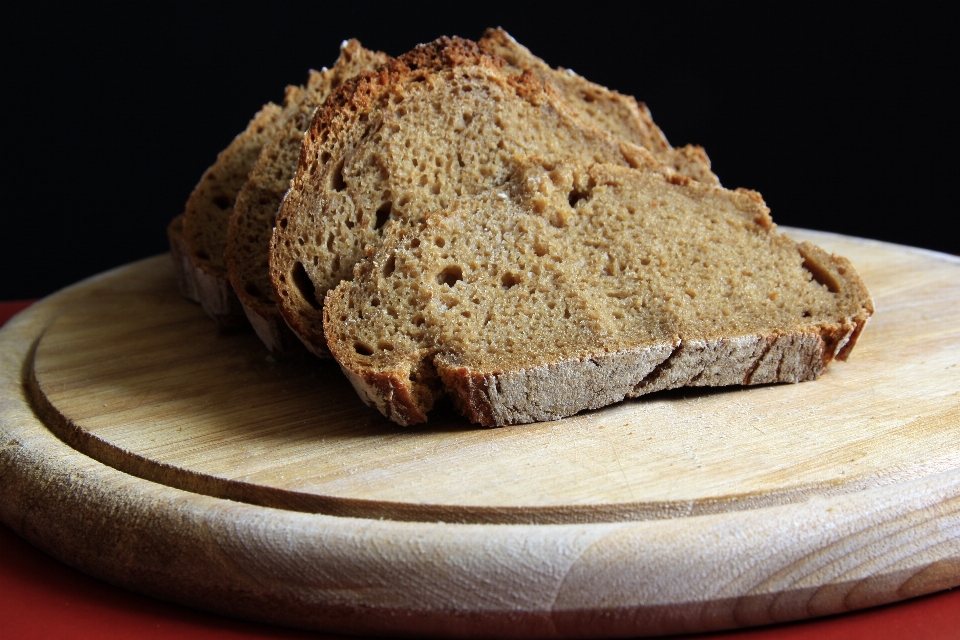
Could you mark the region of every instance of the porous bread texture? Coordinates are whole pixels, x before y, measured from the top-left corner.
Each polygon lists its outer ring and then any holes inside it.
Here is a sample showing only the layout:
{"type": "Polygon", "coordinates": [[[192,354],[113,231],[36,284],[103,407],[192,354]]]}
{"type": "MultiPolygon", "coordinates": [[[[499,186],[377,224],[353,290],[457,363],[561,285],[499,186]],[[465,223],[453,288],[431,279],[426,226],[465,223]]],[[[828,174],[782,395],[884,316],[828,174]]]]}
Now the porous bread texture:
{"type": "MultiPolygon", "coordinates": [[[[283,109],[274,103],[268,103],[253,118],[248,125],[218,156],[215,162],[205,172],[186,203],[182,224],[182,237],[188,261],[185,274],[193,283],[192,289],[196,293],[203,310],[222,327],[231,329],[246,324],[244,312],[228,280],[224,252],[226,244],[228,222],[237,196],[258,156],[262,147],[276,132],[283,109]]],[[[286,100],[291,100],[299,88],[289,87],[286,100]]]]}
{"type": "Polygon", "coordinates": [[[392,226],[414,224],[432,212],[445,209],[457,199],[503,184],[510,176],[513,158],[516,154],[567,154],[586,162],[601,162],[624,166],[660,166],[647,150],[617,139],[580,119],[550,82],[546,83],[529,70],[520,74],[503,71],[504,60],[467,40],[444,38],[414,50],[372,73],[363,74],[348,82],[325,103],[304,139],[300,165],[279,212],[270,250],[271,279],[284,320],[313,353],[323,356],[327,351],[323,332],[322,301],[326,292],[351,275],[354,265],[379,244],[381,235],[392,226]]]}
{"type": "Polygon", "coordinates": [[[664,171],[637,170],[567,158],[518,157],[509,182],[477,194],[460,196],[414,225],[388,225],[375,252],[356,266],[352,281],[346,280],[328,294],[324,309],[328,346],[363,399],[402,426],[424,421],[433,403],[446,393],[469,420],[488,426],[556,419],[650,392],[676,387],[796,382],[817,378],[834,357],[845,360],[873,309],[868,291],[848,261],[808,244],[798,244],[776,231],[759,193],[701,184],[664,171]]]}
{"type": "Polygon", "coordinates": [[[276,356],[293,356],[303,352],[303,346],[286,325],[277,309],[269,274],[268,258],[270,239],[279,206],[298,165],[303,134],[309,126],[316,110],[336,88],[346,80],[365,70],[373,70],[388,61],[386,54],[364,49],[356,39],[343,42],[339,58],[332,68],[311,72],[306,87],[290,100],[281,117],[277,133],[265,143],[236,199],[227,232],[225,257],[229,279],[251,324],[266,347],[276,356]]]}
{"type": "Polygon", "coordinates": [[[482,48],[500,55],[511,65],[520,69],[529,69],[542,78],[554,84],[577,113],[586,121],[606,131],[615,137],[646,148],[664,165],[690,178],[706,184],[719,185],[719,179],[712,173],[709,159],[704,149],[695,145],[673,148],[659,127],[654,123],[651,113],[644,103],[638,103],[636,99],[591,82],[569,69],[553,68],[532,53],[501,28],[487,30],[479,43],[482,48]]]}

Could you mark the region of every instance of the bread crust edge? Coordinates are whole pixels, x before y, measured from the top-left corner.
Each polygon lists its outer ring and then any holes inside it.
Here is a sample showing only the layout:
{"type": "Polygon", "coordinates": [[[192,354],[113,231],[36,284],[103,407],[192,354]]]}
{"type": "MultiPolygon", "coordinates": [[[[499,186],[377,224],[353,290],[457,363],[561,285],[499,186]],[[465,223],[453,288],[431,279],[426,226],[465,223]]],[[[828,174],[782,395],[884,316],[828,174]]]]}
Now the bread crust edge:
{"type": "MultiPolygon", "coordinates": [[[[445,390],[461,413],[472,422],[488,427],[554,420],[654,392],[688,386],[721,386],[808,382],[822,376],[830,361],[853,348],[869,316],[864,314],[828,326],[800,328],[796,331],[677,341],[625,349],[613,353],[582,356],[513,371],[480,372],[448,362],[440,355],[433,360],[445,390]]],[[[423,398],[424,390],[417,391],[403,370],[376,371],[350,368],[339,358],[340,366],[363,401],[403,427],[423,422],[434,398],[423,398]]],[[[336,357],[339,345],[330,343],[336,357]]]]}

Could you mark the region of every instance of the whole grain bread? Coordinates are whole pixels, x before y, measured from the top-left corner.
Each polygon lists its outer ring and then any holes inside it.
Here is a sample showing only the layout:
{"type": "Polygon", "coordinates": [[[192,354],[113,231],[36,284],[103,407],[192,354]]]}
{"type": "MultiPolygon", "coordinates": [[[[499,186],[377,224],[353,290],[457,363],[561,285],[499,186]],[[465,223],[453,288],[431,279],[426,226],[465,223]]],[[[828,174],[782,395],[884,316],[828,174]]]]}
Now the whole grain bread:
{"type": "Polygon", "coordinates": [[[247,318],[263,342],[274,355],[290,356],[303,351],[303,347],[285,324],[277,308],[269,277],[268,256],[270,239],[279,206],[298,165],[302,138],[312,120],[315,111],[338,86],[362,71],[375,69],[389,60],[385,54],[364,49],[356,39],[342,42],[340,56],[332,68],[311,73],[305,89],[289,97],[275,135],[265,143],[236,199],[226,236],[225,259],[230,282],[239,299],[247,318]]]}
{"type": "Polygon", "coordinates": [[[480,47],[502,57],[510,65],[519,69],[529,69],[541,78],[554,84],[581,118],[619,139],[629,141],[650,151],[660,162],[681,174],[706,184],[719,184],[718,178],[712,173],[709,159],[704,149],[695,145],[673,148],[661,130],[654,122],[647,106],[633,97],[622,94],[592,82],[568,69],[552,68],[502,29],[487,29],[479,43],[480,47]]]}
{"type": "MultiPolygon", "coordinates": [[[[253,118],[248,125],[218,156],[215,162],[205,172],[186,203],[180,230],[187,261],[182,263],[184,277],[191,282],[185,288],[195,293],[204,311],[223,328],[235,328],[246,324],[244,312],[228,280],[224,252],[226,244],[228,222],[237,196],[257,158],[264,143],[275,135],[284,108],[269,102],[253,118]]],[[[287,91],[287,101],[295,100],[300,88],[290,87],[287,91]]],[[[175,256],[179,250],[171,245],[172,252],[175,256]]]]}
{"type": "Polygon", "coordinates": [[[271,280],[283,318],[310,350],[319,356],[327,353],[321,312],[324,294],[350,275],[355,264],[378,245],[381,236],[389,226],[415,224],[432,212],[445,209],[457,199],[506,183],[515,154],[567,154],[585,161],[628,166],[660,167],[652,153],[586,123],[552,84],[528,69],[519,74],[500,56],[466,40],[445,38],[419,47],[372,73],[366,73],[344,84],[321,108],[303,142],[300,166],[279,211],[270,251],[271,280]]]}
{"type": "Polygon", "coordinates": [[[504,184],[457,197],[410,225],[387,225],[375,250],[327,298],[324,307],[327,344],[363,399],[402,426],[424,421],[435,400],[446,394],[471,421],[489,426],[555,419],[651,392],[685,385],[710,386],[804,381],[818,377],[833,358],[846,359],[873,308],[868,291],[848,261],[808,244],[798,244],[776,231],[759,193],[696,183],[665,170],[638,170],[567,156],[516,158],[504,184]]]}

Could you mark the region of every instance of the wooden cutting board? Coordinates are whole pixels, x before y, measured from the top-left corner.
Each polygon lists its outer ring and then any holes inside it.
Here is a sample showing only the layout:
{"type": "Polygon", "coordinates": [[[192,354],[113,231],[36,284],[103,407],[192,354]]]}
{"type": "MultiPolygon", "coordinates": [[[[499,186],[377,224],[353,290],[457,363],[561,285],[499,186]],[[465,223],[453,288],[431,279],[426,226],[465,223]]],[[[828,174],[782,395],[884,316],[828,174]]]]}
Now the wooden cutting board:
{"type": "Polygon", "coordinates": [[[199,308],[177,296],[168,256],[153,258],[92,278],[35,305],[0,332],[0,518],[33,543],[88,573],[151,595],[218,612],[294,626],[349,633],[591,637],[711,630],[824,615],[898,600],[960,584],[960,260],[940,254],[834,235],[788,230],[852,259],[874,296],[877,310],[848,363],[835,363],[820,380],[806,384],[666,392],[555,422],[491,429],[473,427],[446,409],[417,429],[401,429],[362,404],[333,362],[279,363],[269,357],[252,334],[220,335],[199,308]]]}

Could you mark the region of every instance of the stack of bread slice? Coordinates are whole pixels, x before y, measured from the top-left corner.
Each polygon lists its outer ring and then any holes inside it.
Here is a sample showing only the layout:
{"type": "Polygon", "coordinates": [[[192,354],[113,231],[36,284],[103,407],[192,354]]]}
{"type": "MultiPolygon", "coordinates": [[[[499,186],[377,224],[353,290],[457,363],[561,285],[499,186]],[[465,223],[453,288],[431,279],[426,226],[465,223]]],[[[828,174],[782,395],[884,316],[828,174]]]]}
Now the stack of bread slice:
{"type": "MultiPolygon", "coordinates": [[[[229,146],[220,153],[216,161],[203,175],[187,201],[184,213],[174,219],[168,227],[168,236],[177,271],[179,287],[182,294],[199,303],[207,314],[224,328],[235,328],[243,323],[243,311],[235,294],[226,279],[225,249],[227,224],[234,209],[235,200],[259,154],[264,143],[275,134],[279,126],[284,108],[269,102],[252,119],[245,130],[236,136],[229,146]]],[[[300,89],[288,86],[287,101],[294,100],[300,89]]]]}
{"type": "Polygon", "coordinates": [[[298,163],[302,135],[311,123],[314,112],[339,85],[362,71],[375,69],[387,61],[386,54],[365,50],[357,40],[342,42],[340,56],[332,68],[310,72],[306,86],[287,86],[283,106],[268,103],[219,156],[215,162],[204,174],[188,200],[183,214],[175,218],[167,228],[181,293],[196,302],[223,328],[236,328],[251,323],[269,348],[279,355],[295,353],[302,348],[279,318],[269,285],[267,263],[269,240],[277,210],[298,163]]]}
{"type": "MultiPolygon", "coordinates": [[[[447,395],[470,421],[489,426],[555,419],[654,391],[686,385],[709,386],[803,381],[818,377],[833,358],[846,359],[873,308],[869,294],[849,262],[808,244],[797,244],[778,232],[761,197],[755,191],[722,189],[700,147],[671,148],[643,105],[567,71],[551,69],[501,30],[490,30],[479,43],[446,37],[392,60],[378,59],[376,70],[347,74],[312,118],[299,150],[299,164],[283,173],[265,150],[257,163],[263,175],[294,176],[281,203],[276,182],[248,243],[252,248],[236,268],[255,263],[256,278],[232,280],[237,290],[265,294],[266,225],[279,205],[269,251],[270,299],[298,340],[317,356],[333,355],[362,398],[398,424],[422,423],[436,401],[447,395]]],[[[253,173],[236,204],[229,235],[234,243],[245,192],[257,193],[253,173]]],[[[263,339],[275,351],[290,351],[293,340],[263,339]]]]}

